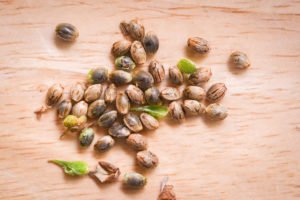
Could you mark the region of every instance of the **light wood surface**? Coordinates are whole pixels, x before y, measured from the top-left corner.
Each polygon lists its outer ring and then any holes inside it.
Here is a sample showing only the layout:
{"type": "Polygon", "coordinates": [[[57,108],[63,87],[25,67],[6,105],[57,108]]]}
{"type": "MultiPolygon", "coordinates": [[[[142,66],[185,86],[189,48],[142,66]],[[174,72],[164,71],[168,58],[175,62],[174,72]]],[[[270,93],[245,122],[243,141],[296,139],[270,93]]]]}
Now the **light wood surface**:
{"type": "MultiPolygon", "coordinates": [[[[154,200],[158,196],[159,184],[163,177],[168,176],[175,189],[178,199],[193,200],[208,199],[279,200],[300,199],[300,26],[300,0],[277,1],[269,0],[245,1],[124,1],[90,1],[0,0],[0,7],[0,128],[0,200],[40,200],[53,199],[60,200],[73,199],[106,200],[114,199],[119,200],[135,199],[154,200]],[[228,92],[222,103],[229,108],[229,117],[221,123],[211,123],[200,118],[190,118],[180,125],[175,125],[165,120],[157,131],[144,133],[148,138],[150,149],[160,157],[160,164],[154,170],[143,170],[135,165],[134,153],[124,145],[118,144],[109,152],[102,154],[94,154],[92,146],[87,149],[79,148],[76,138],[71,136],[59,141],[62,129],[53,111],[45,114],[39,122],[32,112],[43,103],[47,87],[58,82],[65,86],[66,96],[71,83],[84,80],[88,69],[103,65],[113,68],[110,50],[112,43],[123,38],[117,26],[121,20],[128,20],[136,17],[140,19],[147,29],[156,32],[160,40],[160,48],[155,57],[167,67],[175,64],[182,57],[188,57],[201,66],[208,66],[212,68],[213,76],[207,87],[216,82],[225,82],[228,88],[228,92]],[[122,189],[120,181],[112,184],[98,185],[88,177],[76,178],[65,176],[57,166],[47,163],[48,159],[85,160],[93,168],[98,160],[110,161],[120,167],[122,173],[130,171],[138,171],[148,176],[148,185],[142,190],[134,191],[122,189]],[[80,36],[73,45],[67,45],[54,39],[54,27],[61,22],[70,22],[80,30],[80,36]],[[209,41],[212,48],[208,57],[201,59],[185,50],[186,41],[189,36],[201,36],[209,41]],[[240,50],[247,53],[252,63],[251,68],[242,73],[229,70],[225,62],[233,50],[240,50]]],[[[104,130],[98,130],[96,139],[105,134],[104,130]]]]}

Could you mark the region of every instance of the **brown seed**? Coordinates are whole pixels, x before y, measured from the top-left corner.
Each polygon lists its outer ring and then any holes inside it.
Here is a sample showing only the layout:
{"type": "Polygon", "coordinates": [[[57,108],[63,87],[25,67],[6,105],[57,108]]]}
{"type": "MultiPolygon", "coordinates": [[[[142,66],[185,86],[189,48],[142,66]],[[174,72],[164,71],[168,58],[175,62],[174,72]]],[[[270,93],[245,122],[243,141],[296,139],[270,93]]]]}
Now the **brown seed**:
{"type": "Polygon", "coordinates": [[[89,172],[89,175],[97,180],[101,183],[108,183],[114,181],[119,177],[120,173],[120,172],[119,168],[118,168],[112,164],[104,161],[100,161],[96,167],[95,171],[93,171],[89,172]]]}
{"type": "Polygon", "coordinates": [[[217,103],[213,103],[206,107],[206,113],[207,117],[211,119],[212,120],[222,120],[226,118],[228,114],[227,113],[227,109],[226,107],[222,105],[217,103]]]}
{"type": "Polygon", "coordinates": [[[147,129],[152,130],[157,129],[159,127],[159,123],[158,120],[149,114],[145,113],[141,113],[140,116],[141,121],[142,123],[147,129]]]}
{"type": "Polygon", "coordinates": [[[131,188],[132,188],[136,189],[141,188],[145,186],[147,182],[147,178],[142,175],[138,173],[132,172],[128,173],[125,173],[123,180],[124,187],[125,186],[131,188]]]}
{"type": "Polygon", "coordinates": [[[169,70],[169,78],[173,84],[175,84],[179,85],[183,84],[184,80],[183,74],[181,72],[178,68],[177,66],[172,66],[174,67],[170,67],[169,70]]]}
{"type": "Polygon", "coordinates": [[[137,153],[136,157],[138,164],[146,168],[151,168],[157,166],[157,165],[159,161],[158,157],[153,153],[151,151],[145,150],[143,151],[141,151],[137,153]]]}
{"type": "Polygon", "coordinates": [[[179,122],[184,120],[185,119],[185,115],[181,105],[179,102],[173,101],[173,102],[169,104],[169,111],[170,117],[174,120],[179,121],[179,122]]]}
{"type": "Polygon", "coordinates": [[[109,135],[110,135],[117,138],[124,138],[129,136],[130,134],[130,130],[122,124],[118,122],[115,122],[109,129],[109,131],[108,129],[109,135]]]}
{"type": "Polygon", "coordinates": [[[63,100],[63,101],[59,103],[57,110],[58,118],[63,119],[70,113],[72,108],[72,104],[70,100],[63,100]]]}
{"type": "Polygon", "coordinates": [[[132,75],[129,73],[122,70],[117,70],[113,71],[110,75],[110,78],[111,82],[115,83],[117,85],[123,85],[131,82],[132,80],[132,75]]]}
{"type": "Polygon", "coordinates": [[[228,60],[230,66],[238,69],[244,69],[248,68],[251,64],[249,59],[247,55],[245,53],[238,51],[236,51],[232,53],[229,58],[229,62],[228,60]]]}
{"type": "Polygon", "coordinates": [[[88,105],[85,101],[81,101],[77,103],[73,106],[72,110],[72,114],[76,116],[76,117],[85,116],[87,113],[88,109],[88,105]]]}
{"type": "Polygon", "coordinates": [[[96,142],[96,144],[94,146],[94,150],[99,151],[97,152],[102,152],[106,151],[112,147],[115,143],[114,139],[109,135],[107,135],[102,137],[96,142]]]}
{"type": "Polygon", "coordinates": [[[143,90],[143,91],[153,86],[154,80],[152,76],[149,72],[142,70],[137,71],[134,75],[133,80],[133,81],[135,84],[137,86],[143,90]]]}
{"type": "Polygon", "coordinates": [[[116,120],[117,118],[117,111],[113,110],[109,111],[100,116],[100,117],[97,122],[98,126],[107,128],[111,127],[116,120]]]}
{"type": "Polygon", "coordinates": [[[99,84],[104,82],[108,80],[108,69],[105,67],[99,67],[97,68],[96,68],[89,70],[87,77],[89,83],[94,84],[99,84]]]}
{"type": "Polygon", "coordinates": [[[96,84],[89,86],[86,90],[84,96],[85,101],[88,103],[92,102],[100,98],[100,97],[102,90],[102,85],[100,84],[96,84]]]}
{"type": "Polygon", "coordinates": [[[133,85],[129,85],[125,91],[128,97],[133,104],[141,105],[145,103],[145,100],[143,91],[139,88],[133,85]]]}
{"type": "Polygon", "coordinates": [[[159,42],[158,38],[154,32],[150,31],[149,33],[148,31],[144,37],[143,41],[143,45],[144,47],[146,52],[150,54],[155,54],[157,51],[159,47],[159,42]]]}
{"type": "Polygon", "coordinates": [[[200,101],[205,97],[205,91],[202,87],[196,86],[188,86],[184,89],[183,94],[186,99],[190,99],[200,101]]]}
{"type": "Polygon", "coordinates": [[[116,101],[116,106],[117,110],[119,113],[124,115],[128,113],[130,108],[130,104],[129,100],[127,96],[124,92],[121,92],[117,94],[116,101]]]}
{"type": "Polygon", "coordinates": [[[121,40],[119,41],[118,41],[114,43],[113,44],[111,51],[114,56],[117,57],[122,56],[126,54],[130,51],[131,43],[130,41],[126,40],[121,40]]]}
{"type": "Polygon", "coordinates": [[[192,37],[188,39],[187,43],[188,47],[189,47],[198,53],[203,54],[204,54],[208,53],[210,49],[208,43],[208,41],[202,38],[198,37],[192,37]]]}
{"type": "Polygon", "coordinates": [[[219,101],[223,98],[225,94],[227,89],[224,83],[217,83],[213,85],[208,89],[208,90],[206,94],[206,100],[209,102],[213,103],[219,101]]]}
{"type": "Polygon", "coordinates": [[[115,84],[111,83],[106,89],[104,94],[104,98],[105,102],[109,104],[114,102],[116,100],[117,90],[115,84]]]}
{"type": "Polygon", "coordinates": [[[86,87],[85,88],[84,84],[80,83],[76,83],[73,85],[72,86],[70,90],[70,96],[72,101],[77,102],[81,101],[83,99],[86,87]]]}
{"type": "Polygon", "coordinates": [[[136,66],[133,60],[128,56],[122,56],[115,59],[115,65],[117,69],[129,72],[133,70],[136,66]]]}
{"type": "Polygon", "coordinates": [[[146,150],[148,145],[147,146],[147,141],[145,137],[140,134],[136,133],[137,134],[130,134],[126,141],[129,146],[133,149],[137,151],[139,151],[146,150]]]}
{"type": "Polygon", "coordinates": [[[161,83],[165,78],[165,72],[164,68],[162,64],[155,60],[153,60],[149,65],[149,69],[148,69],[151,74],[152,75],[155,82],[156,83],[161,83]]]}
{"type": "Polygon", "coordinates": [[[134,132],[138,132],[142,130],[143,128],[143,126],[139,118],[136,114],[132,113],[130,113],[126,114],[123,118],[123,121],[126,126],[132,131],[134,132]]]}
{"type": "Polygon", "coordinates": [[[60,85],[62,84],[55,84],[51,86],[48,90],[46,97],[46,102],[47,106],[52,106],[56,105],[59,101],[63,94],[64,88],[60,85]]]}
{"type": "Polygon", "coordinates": [[[161,104],[160,93],[161,92],[157,89],[159,88],[153,87],[150,88],[145,91],[145,98],[148,104],[153,105],[161,104]]]}
{"type": "Polygon", "coordinates": [[[204,67],[200,68],[199,68],[195,71],[197,72],[192,73],[189,77],[189,80],[188,81],[190,85],[200,85],[205,82],[206,82],[211,78],[212,74],[210,68],[204,67]]]}
{"type": "Polygon", "coordinates": [[[99,99],[95,101],[90,104],[88,108],[87,116],[90,118],[97,118],[101,116],[104,112],[106,108],[106,105],[104,101],[105,100],[99,99]]]}
{"type": "Polygon", "coordinates": [[[182,106],[185,113],[191,115],[199,115],[205,113],[205,106],[201,103],[195,100],[184,100],[183,104],[182,106]]]}
{"type": "Polygon", "coordinates": [[[164,88],[161,92],[161,96],[164,100],[171,101],[177,100],[181,98],[181,96],[180,92],[177,88],[171,87],[168,87],[164,88]]]}
{"type": "Polygon", "coordinates": [[[144,39],[145,32],[144,27],[137,19],[133,19],[135,20],[131,20],[128,24],[128,22],[123,21],[120,23],[120,27],[121,31],[125,36],[129,35],[133,40],[137,40],[142,41],[143,37],[144,39]]]}
{"type": "Polygon", "coordinates": [[[61,23],[57,25],[55,30],[57,37],[65,41],[72,42],[76,40],[76,39],[79,35],[79,33],[76,27],[71,24],[67,23],[61,23]]]}
{"type": "Polygon", "coordinates": [[[132,58],[137,65],[141,65],[145,63],[147,58],[145,50],[140,41],[134,41],[132,44],[130,49],[131,55],[132,58]]]}
{"type": "Polygon", "coordinates": [[[119,26],[120,29],[122,34],[125,36],[128,36],[129,34],[129,23],[125,21],[122,21],[119,26]]]}

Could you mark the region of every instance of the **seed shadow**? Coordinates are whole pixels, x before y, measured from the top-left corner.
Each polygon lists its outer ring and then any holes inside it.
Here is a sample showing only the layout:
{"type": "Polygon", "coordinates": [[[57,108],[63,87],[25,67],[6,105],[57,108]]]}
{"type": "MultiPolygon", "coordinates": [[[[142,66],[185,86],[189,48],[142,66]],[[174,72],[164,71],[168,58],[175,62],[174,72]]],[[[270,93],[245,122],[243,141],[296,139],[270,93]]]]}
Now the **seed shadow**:
{"type": "Polygon", "coordinates": [[[134,159],[135,159],[135,158],[137,151],[134,150],[130,148],[128,144],[126,143],[126,139],[117,139],[116,142],[116,144],[120,146],[120,147],[123,151],[124,152],[128,155],[134,159]]]}
{"type": "Polygon", "coordinates": [[[143,192],[144,188],[135,188],[129,187],[123,184],[121,184],[120,186],[121,192],[122,190],[124,194],[134,196],[132,195],[136,195],[142,192],[143,192]]]}
{"type": "Polygon", "coordinates": [[[102,189],[112,187],[119,182],[118,180],[112,181],[114,182],[101,183],[96,177],[89,175],[87,176],[91,179],[92,179],[97,186],[102,189]]]}
{"type": "Polygon", "coordinates": [[[186,57],[194,61],[199,62],[203,61],[208,55],[208,53],[203,55],[196,52],[191,49],[187,46],[184,49],[184,53],[185,57],[186,57]]]}
{"type": "Polygon", "coordinates": [[[223,120],[212,120],[207,117],[208,116],[203,116],[202,119],[203,123],[208,127],[216,127],[220,126],[223,122],[223,120]]]}
{"type": "Polygon", "coordinates": [[[53,39],[55,44],[57,48],[64,50],[67,50],[68,49],[75,44],[76,41],[72,42],[65,41],[59,38],[54,34],[53,35],[53,39]]]}
{"type": "Polygon", "coordinates": [[[246,69],[239,69],[232,66],[227,62],[227,67],[229,71],[230,72],[235,75],[240,75],[246,73],[246,71],[249,71],[246,69]]]}

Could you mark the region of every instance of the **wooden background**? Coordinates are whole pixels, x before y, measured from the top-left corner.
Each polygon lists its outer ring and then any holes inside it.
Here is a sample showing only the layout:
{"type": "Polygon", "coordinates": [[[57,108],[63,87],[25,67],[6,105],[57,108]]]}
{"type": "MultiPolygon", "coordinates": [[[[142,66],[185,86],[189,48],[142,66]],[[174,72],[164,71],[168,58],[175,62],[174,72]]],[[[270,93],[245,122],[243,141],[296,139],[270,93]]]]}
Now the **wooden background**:
{"type": "MultiPolygon", "coordinates": [[[[157,196],[160,182],[164,176],[168,176],[175,189],[178,199],[198,200],[203,199],[264,199],[276,200],[300,198],[300,15],[300,0],[279,1],[267,0],[245,1],[178,1],[121,1],[47,0],[0,0],[0,128],[0,199],[11,200],[45,200],[50,199],[63,200],[72,199],[107,200],[111,199],[122,200],[133,199],[154,200],[157,196]],[[211,123],[199,118],[188,119],[184,124],[176,125],[163,121],[158,131],[145,133],[150,144],[150,149],[160,157],[160,165],[153,170],[143,171],[135,165],[133,152],[123,145],[118,144],[110,151],[104,154],[95,154],[92,147],[85,150],[79,148],[75,137],[70,136],[62,140],[58,139],[62,129],[53,112],[46,113],[39,122],[32,112],[43,103],[47,88],[54,83],[58,82],[64,85],[67,92],[71,84],[84,79],[89,68],[105,65],[112,68],[110,49],[113,42],[122,38],[118,26],[121,20],[129,20],[136,17],[140,18],[147,30],[154,30],[160,38],[160,48],[155,57],[167,67],[173,65],[182,57],[188,57],[202,66],[212,67],[213,77],[207,86],[215,82],[225,82],[228,88],[228,92],[222,103],[229,108],[229,116],[225,121],[218,123],[211,123]],[[107,160],[119,166],[122,173],[129,171],[138,171],[148,176],[148,185],[142,190],[134,191],[122,189],[120,182],[107,185],[98,185],[88,177],[74,178],[65,176],[57,166],[47,163],[48,159],[86,160],[93,168],[98,160],[107,160]],[[72,45],[67,45],[54,39],[54,27],[61,22],[71,22],[81,31],[78,41],[72,45]],[[184,49],[188,36],[201,36],[209,41],[212,48],[208,57],[201,60],[184,49]],[[235,50],[241,50],[248,54],[253,64],[250,69],[242,73],[229,70],[225,64],[230,53],[235,50]]],[[[105,135],[104,131],[99,130],[96,138],[105,135]]]]}

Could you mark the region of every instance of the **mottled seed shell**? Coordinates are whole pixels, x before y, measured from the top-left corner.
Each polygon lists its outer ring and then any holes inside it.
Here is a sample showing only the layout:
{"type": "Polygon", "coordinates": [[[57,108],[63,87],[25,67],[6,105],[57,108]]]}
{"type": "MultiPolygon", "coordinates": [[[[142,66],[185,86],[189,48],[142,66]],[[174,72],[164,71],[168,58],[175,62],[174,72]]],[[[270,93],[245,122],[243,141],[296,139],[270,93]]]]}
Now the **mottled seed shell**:
{"type": "Polygon", "coordinates": [[[117,85],[123,85],[131,82],[132,80],[132,75],[129,73],[122,70],[117,70],[113,71],[110,75],[110,80],[117,85]]]}
{"type": "Polygon", "coordinates": [[[179,102],[173,101],[173,102],[169,104],[169,114],[170,116],[173,120],[181,122],[182,121],[185,119],[185,115],[181,105],[179,102]]]}
{"type": "Polygon", "coordinates": [[[205,113],[205,106],[201,103],[195,100],[186,100],[184,101],[182,106],[185,113],[189,115],[199,115],[205,113]]]}
{"type": "Polygon", "coordinates": [[[139,88],[133,85],[129,85],[125,91],[128,97],[132,103],[137,105],[141,105],[145,103],[145,100],[143,91],[139,88]]]}
{"type": "Polygon", "coordinates": [[[100,117],[97,122],[98,126],[107,128],[111,127],[116,120],[117,118],[117,111],[113,110],[111,111],[109,111],[100,116],[100,117]]]}
{"type": "Polygon", "coordinates": [[[101,116],[104,112],[106,108],[106,104],[105,104],[104,100],[100,99],[98,100],[97,100],[90,104],[88,108],[87,116],[90,118],[97,118],[101,116]]]}
{"type": "Polygon", "coordinates": [[[131,56],[137,65],[141,65],[145,63],[147,58],[147,57],[144,47],[143,47],[141,42],[139,41],[134,41],[131,46],[130,50],[131,56]]]}
{"type": "Polygon", "coordinates": [[[152,130],[157,129],[159,127],[159,123],[158,120],[149,114],[145,113],[141,113],[140,116],[141,121],[142,123],[147,129],[152,130]]]}
{"type": "Polygon", "coordinates": [[[153,153],[151,151],[145,150],[143,151],[138,152],[136,156],[137,162],[140,165],[146,168],[151,168],[157,166],[157,165],[159,161],[158,157],[153,153]]]}
{"type": "Polygon", "coordinates": [[[141,188],[145,186],[147,182],[147,179],[142,175],[138,173],[132,172],[130,173],[125,173],[123,180],[123,184],[128,187],[135,188],[141,188]]]}
{"type": "Polygon", "coordinates": [[[113,44],[111,51],[114,56],[117,57],[122,56],[126,54],[130,51],[131,43],[130,41],[126,40],[121,40],[119,41],[118,41],[114,43],[113,44]]]}
{"type": "Polygon", "coordinates": [[[209,102],[213,103],[219,101],[223,98],[225,94],[227,89],[224,83],[215,83],[217,84],[213,84],[208,90],[206,94],[206,100],[209,102]]]}
{"type": "Polygon", "coordinates": [[[132,20],[128,23],[124,21],[121,22],[120,25],[121,32],[126,36],[128,35],[132,38],[130,39],[142,41],[143,37],[144,39],[145,32],[144,27],[137,19],[133,19],[135,20],[132,20]]]}
{"type": "Polygon", "coordinates": [[[244,69],[248,68],[251,64],[249,59],[247,55],[244,53],[239,51],[235,51],[237,52],[233,52],[230,56],[229,59],[229,65],[232,67],[239,69],[244,69]]]}
{"type": "Polygon", "coordinates": [[[48,106],[52,106],[56,105],[59,101],[63,94],[64,88],[60,85],[62,84],[55,84],[53,85],[48,89],[46,97],[46,103],[48,106]]]}
{"type": "Polygon", "coordinates": [[[63,100],[63,101],[59,103],[57,110],[58,118],[64,119],[65,117],[69,115],[72,109],[72,104],[70,100],[63,100]]]}
{"type": "Polygon", "coordinates": [[[183,94],[186,99],[190,99],[200,101],[205,97],[205,91],[202,87],[196,86],[188,86],[184,89],[183,94]]]}
{"type": "Polygon", "coordinates": [[[130,134],[126,141],[129,146],[133,149],[137,151],[139,151],[146,150],[148,145],[147,142],[146,138],[140,134],[136,133],[137,134],[130,134]]]}
{"type": "Polygon", "coordinates": [[[106,151],[112,147],[115,143],[114,139],[109,135],[107,135],[102,137],[96,142],[96,144],[94,146],[94,150],[101,152],[106,151]]]}
{"type": "Polygon", "coordinates": [[[95,68],[90,70],[88,73],[88,81],[92,84],[99,84],[104,82],[108,80],[108,69],[104,67],[98,67],[100,68],[95,68]]]}
{"type": "Polygon", "coordinates": [[[117,69],[122,70],[129,72],[133,70],[136,67],[135,64],[131,58],[127,56],[122,56],[117,58],[116,57],[115,63],[115,67],[116,65],[117,69]]]}
{"type": "Polygon", "coordinates": [[[110,135],[117,138],[125,138],[129,136],[130,134],[130,130],[122,124],[118,122],[115,122],[109,129],[109,131],[108,129],[109,135],[110,135]]]}
{"type": "Polygon", "coordinates": [[[72,110],[72,114],[78,117],[83,116],[85,116],[87,113],[88,109],[88,105],[85,101],[81,101],[77,103],[73,106],[72,110]]]}
{"type": "Polygon", "coordinates": [[[172,66],[174,67],[170,67],[169,70],[169,77],[170,81],[174,84],[180,85],[183,84],[184,80],[183,74],[181,72],[178,68],[177,66],[172,66]]]}
{"type": "Polygon", "coordinates": [[[153,105],[161,104],[160,93],[161,92],[157,89],[159,88],[153,87],[150,88],[145,91],[145,98],[148,104],[153,105]]]}
{"type": "Polygon", "coordinates": [[[106,89],[104,94],[104,98],[105,102],[109,104],[114,102],[116,99],[117,92],[117,88],[116,88],[115,84],[111,83],[106,89]]]}
{"type": "Polygon", "coordinates": [[[206,116],[212,120],[222,120],[226,118],[228,114],[227,113],[227,109],[226,107],[222,105],[217,103],[213,103],[206,107],[206,116]]]}
{"type": "Polygon", "coordinates": [[[164,68],[162,64],[155,60],[153,60],[149,65],[149,69],[148,69],[151,75],[152,75],[155,82],[156,83],[161,83],[165,78],[165,72],[164,68]]]}
{"type": "Polygon", "coordinates": [[[72,101],[77,102],[81,101],[83,99],[86,87],[85,88],[84,84],[80,83],[76,83],[73,85],[72,86],[70,90],[70,97],[72,101]]]}
{"type": "Polygon", "coordinates": [[[202,38],[198,37],[192,37],[188,39],[187,43],[188,47],[189,47],[198,53],[203,54],[204,54],[208,53],[210,49],[208,43],[208,41],[202,38]]]}
{"type": "Polygon", "coordinates": [[[92,142],[94,138],[94,132],[92,128],[86,128],[84,129],[83,129],[79,136],[79,142],[81,146],[85,147],[89,146],[92,142]]]}
{"type": "Polygon", "coordinates": [[[79,35],[79,33],[76,27],[71,24],[67,23],[61,23],[57,25],[55,30],[57,37],[65,41],[72,42],[76,40],[76,39],[79,35]]]}
{"type": "Polygon", "coordinates": [[[164,88],[161,92],[161,96],[164,100],[171,101],[177,100],[181,98],[181,96],[180,91],[176,88],[171,87],[168,87],[164,88]]]}
{"type": "Polygon", "coordinates": [[[129,129],[134,132],[138,132],[142,130],[143,128],[143,126],[139,118],[136,114],[132,113],[130,113],[126,114],[123,118],[123,121],[124,123],[128,128],[129,129]]]}
{"type": "Polygon", "coordinates": [[[145,49],[146,52],[150,54],[155,54],[157,51],[159,47],[159,40],[155,33],[151,31],[149,33],[148,31],[144,37],[143,41],[143,45],[145,49]]]}
{"type": "Polygon", "coordinates": [[[143,91],[153,86],[154,80],[152,76],[149,72],[142,70],[140,70],[134,74],[133,81],[135,84],[137,86],[143,90],[143,91]]]}
{"type": "Polygon", "coordinates": [[[116,101],[116,106],[117,110],[119,113],[124,115],[128,113],[130,108],[130,104],[129,100],[127,96],[124,92],[121,92],[117,94],[116,101]]]}
{"type": "Polygon", "coordinates": [[[189,76],[189,80],[188,81],[190,85],[200,85],[205,82],[206,82],[211,78],[212,74],[211,69],[206,67],[201,67],[203,68],[199,68],[196,70],[197,71],[193,73],[189,76]]]}
{"type": "Polygon", "coordinates": [[[94,84],[96,85],[92,85],[87,88],[85,92],[84,97],[85,101],[88,103],[92,102],[100,98],[102,90],[102,85],[100,84],[94,84]]]}

